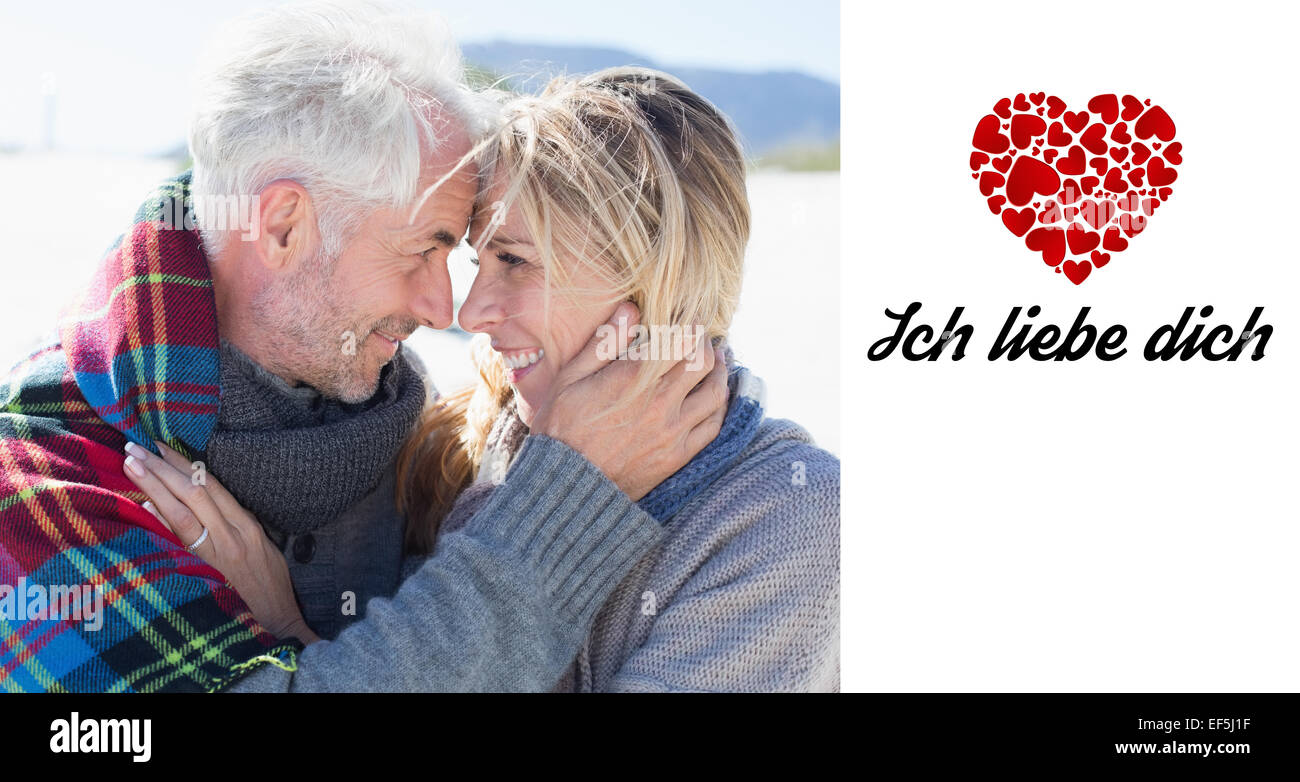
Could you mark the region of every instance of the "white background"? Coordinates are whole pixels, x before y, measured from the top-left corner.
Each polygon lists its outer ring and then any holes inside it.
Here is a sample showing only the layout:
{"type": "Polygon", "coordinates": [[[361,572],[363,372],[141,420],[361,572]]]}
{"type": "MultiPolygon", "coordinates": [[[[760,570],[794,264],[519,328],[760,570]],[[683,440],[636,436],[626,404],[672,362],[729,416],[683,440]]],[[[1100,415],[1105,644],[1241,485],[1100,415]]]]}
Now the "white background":
{"type": "Polygon", "coordinates": [[[1295,495],[1297,424],[1297,168],[1298,138],[1296,21],[1288,5],[1255,3],[843,3],[842,397],[844,406],[844,689],[894,691],[1294,691],[1300,688],[1300,530],[1295,495]],[[967,165],[974,126],[999,98],[1033,90],[1056,94],[1078,111],[1094,93],[1131,93],[1164,106],[1174,120],[1185,153],[1173,194],[1127,249],[1077,287],[1044,265],[989,212],[967,165]],[[1128,354],[1114,362],[987,361],[987,353],[1012,306],[1042,306],[1037,322],[1067,327],[1085,304],[1094,326],[1126,325],[1128,354]],[[1238,333],[1256,305],[1275,330],[1261,362],[1146,362],[1141,347],[1155,328],[1207,303],[1215,308],[1208,325],[1228,324],[1238,333]],[[883,310],[900,310],[920,300],[922,321],[940,328],[956,305],[976,330],[964,360],[867,362],[867,346],[894,330],[883,310]]]}

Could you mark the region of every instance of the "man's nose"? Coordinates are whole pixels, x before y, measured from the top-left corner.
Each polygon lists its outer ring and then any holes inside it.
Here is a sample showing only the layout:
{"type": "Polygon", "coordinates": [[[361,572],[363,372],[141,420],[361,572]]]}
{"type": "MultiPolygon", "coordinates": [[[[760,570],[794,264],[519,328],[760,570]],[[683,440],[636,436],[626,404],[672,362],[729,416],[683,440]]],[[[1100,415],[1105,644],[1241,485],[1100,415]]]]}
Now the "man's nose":
{"type": "Polygon", "coordinates": [[[446,262],[439,263],[435,261],[425,265],[426,272],[416,283],[416,292],[410,304],[411,313],[424,325],[439,330],[448,328],[453,322],[452,286],[446,262]]]}
{"type": "Polygon", "coordinates": [[[475,277],[469,293],[461,306],[458,317],[461,328],[469,332],[485,332],[499,325],[504,320],[504,312],[498,301],[486,274],[481,271],[475,277]]]}

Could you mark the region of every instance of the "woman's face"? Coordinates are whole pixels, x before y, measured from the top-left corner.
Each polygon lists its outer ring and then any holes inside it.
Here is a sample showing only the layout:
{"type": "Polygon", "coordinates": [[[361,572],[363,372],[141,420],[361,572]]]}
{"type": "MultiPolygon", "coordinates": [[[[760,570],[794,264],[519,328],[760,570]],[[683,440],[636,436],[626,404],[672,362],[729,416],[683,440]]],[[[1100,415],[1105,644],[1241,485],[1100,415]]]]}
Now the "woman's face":
{"type": "MultiPolygon", "coordinates": [[[[584,347],[600,325],[608,321],[619,303],[612,288],[586,265],[560,256],[569,278],[562,292],[553,279],[549,295],[549,318],[546,314],[547,294],[541,257],[516,205],[511,207],[493,231],[490,226],[500,207],[479,209],[474,218],[469,237],[478,254],[478,272],[468,295],[459,312],[459,323],[466,331],[486,333],[507,367],[507,379],[515,390],[521,419],[529,426],[536,411],[548,398],[558,371],[584,347]],[[490,234],[486,243],[481,243],[485,234],[490,234]]],[[[499,179],[479,203],[493,205],[500,204],[504,186],[499,179]]]]}

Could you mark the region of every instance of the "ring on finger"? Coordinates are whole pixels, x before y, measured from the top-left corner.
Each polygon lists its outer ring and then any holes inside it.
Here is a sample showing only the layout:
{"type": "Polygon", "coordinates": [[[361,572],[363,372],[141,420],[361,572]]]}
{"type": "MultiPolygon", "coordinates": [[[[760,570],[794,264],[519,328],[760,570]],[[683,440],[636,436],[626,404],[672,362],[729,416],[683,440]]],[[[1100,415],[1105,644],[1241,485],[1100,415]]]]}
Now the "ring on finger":
{"type": "Polygon", "coordinates": [[[201,536],[193,543],[186,547],[189,552],[194,553],[198,547],[202,545],[208,538],[209,533],[207,528],[204,526],[201,536]]]}

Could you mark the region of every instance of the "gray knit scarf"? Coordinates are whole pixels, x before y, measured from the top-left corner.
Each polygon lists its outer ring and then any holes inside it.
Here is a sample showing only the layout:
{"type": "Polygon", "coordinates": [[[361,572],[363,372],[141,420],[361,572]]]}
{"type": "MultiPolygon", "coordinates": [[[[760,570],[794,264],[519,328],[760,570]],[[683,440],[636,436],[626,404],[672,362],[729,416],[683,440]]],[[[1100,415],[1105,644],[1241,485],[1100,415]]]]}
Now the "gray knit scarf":
{"type": "Polygon", "coordinates": [[[348,404],[324,398],[319,391],[308,386],[290,386],[223,339],[220,364],[221,394],[218,423],[206,453],[207,467],[235,497],[268,528],[293,535],[307,532],[329,523],[376,488],[414,426],[426,400],[426,390],[419,372],[413,369],[403,347],[382,371],[378,390],[370,400],[359,404],[348,404]]]}

